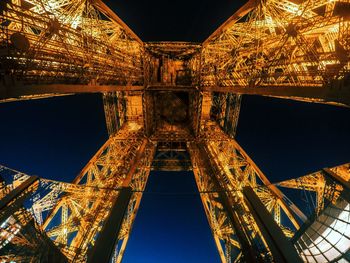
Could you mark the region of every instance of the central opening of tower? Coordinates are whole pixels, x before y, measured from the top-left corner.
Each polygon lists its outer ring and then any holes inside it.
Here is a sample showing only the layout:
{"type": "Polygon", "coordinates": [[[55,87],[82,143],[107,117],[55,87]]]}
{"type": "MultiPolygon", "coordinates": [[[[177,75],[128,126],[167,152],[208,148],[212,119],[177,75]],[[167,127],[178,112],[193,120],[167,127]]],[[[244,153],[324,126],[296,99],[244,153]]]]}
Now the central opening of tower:
{"type": "Polygon", "coordinates": [[[151,171],[138,213],[131,233],[129,242],[124,255],[123,262],[128,263],[156,263],[166,262],[170,263],[187,262],[220,262],[220,258],[217,251],[203,207],[198,189],[195,182],[193,172],[189,171],[151,171]],[[143,255],[141,259],[139,255],[143,255]]]}
{"type": "Polygon", "coordinates": [[[143,113],[146,133],[148,137],[159,142],[167,141],[186,142],[193,138],[197,133],[198,127],[200,100],[199,90],[195,88],[198,84],[199,45],[188,43],[161,43],[147,43],[146,47],[145,72],[146,88],[143,95],[143,113]]]}
{"type": "Polygon", "coordinates": [[[216,249],[216,240],[214,240],[210,231],[211,227],[206,216],[208,212],[207,206],[203,206],[203,199],[194,176],[189,147],[195,140],[198,133],[202,111],[202,96],[197,88],[198,80],[197,76],[199,60],[197,56],[199,49],[197,45],[189,43],[147,43],[148,56],[145,65],[149,69],[145,71],[147,83],[144,94],[136,94],[128,99],[129,104],[128,119],[132,120],[142,111],[145,134],[156,146],[151,166],[151,171],[142,199],[142,204],[138,213],[124,258],[125,262],[136,262],[132,251],[139,251],[144,255],[143,262],[186,262],[203,261],[220,262],[220,256],[216,249]],[[193,243],[202,250],[195,253],[193,243]],[[156,247],[151,244],[165,244],[162,248],[156,247]],[[151,215],[142,211],[153,211],[151,215]],[[142,229],[138,222],[142,222],[142,229]],[[177,247],[176,252],[171,249],[177,247]]]}

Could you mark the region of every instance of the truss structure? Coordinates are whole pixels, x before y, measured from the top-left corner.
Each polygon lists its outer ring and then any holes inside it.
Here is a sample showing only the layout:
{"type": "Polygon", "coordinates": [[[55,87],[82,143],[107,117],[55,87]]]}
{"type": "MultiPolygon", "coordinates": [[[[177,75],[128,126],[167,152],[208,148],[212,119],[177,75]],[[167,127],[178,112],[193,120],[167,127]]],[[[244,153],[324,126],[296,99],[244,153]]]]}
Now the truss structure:
{"type": "Polygon", "coordinates": [[[193,170],[202,203],[222,262],[350,262],[349,218],[350,188],[350,176],[349,163],[279,183],[271,183],[235,139],[243,94],[250,94],[350,106],[350,4],[349,0],[305,1],[250,0],[202,43],[168,42],[155,42],[145,43],[110,9],[100,0],[3,0],[0,5],[0,102],[8,102],[18,100],[35,99],[89,92],[102,93],[104,108],[109,139],[86,165],[72,183],[53,181],[31,176],[0,166],[0,262],[121,262],[149,175],[151,170],[177,171],[193,170]],[[307,200],[306,205],[287,197],[287,188],[291,191],[301,191],[307,200]]]}

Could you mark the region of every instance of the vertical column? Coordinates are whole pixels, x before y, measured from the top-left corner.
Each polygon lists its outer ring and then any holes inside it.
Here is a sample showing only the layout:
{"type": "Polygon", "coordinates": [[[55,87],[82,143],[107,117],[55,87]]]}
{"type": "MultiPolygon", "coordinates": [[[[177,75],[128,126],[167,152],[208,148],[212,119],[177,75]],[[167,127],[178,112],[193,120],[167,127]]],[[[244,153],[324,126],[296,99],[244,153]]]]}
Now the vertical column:
{"type": "Polygon", "coordinates": [[[110,92],[108,93],[103,93],[103,100],[104,110],[106,122],[107,129],[109,136],[111,136],[116,132],[117,132],[120,127],[119,119],[118,106],[118,98],[115,92],[110,92]]]}
{"type": "MultiPolygon", "coordinates": [[[[291,207],[291,203],[285,203],[285,197],[277,188],[273,187],[267,178],[234,139],[225,134],[215,122],[207,121],[202,127],[202,135],[193,147],[199,148],[201,166],[208,167],[207,171],[202,171],[202,177],[198,181],[207,176],[210,178],[210,182],[205,185],[215,185],[208,191],[215,191],[220,198],[220,202],[223,209],[221,214],[225,214],[231,222],[228,226],[234,234],[234,239],[239,241],[239,246],[235,246],[244,254],[244,260],[249,260],[251,257],[254,260],[276,260],[276,262],[299,262],[289,260],[294,257],[300,260],[299,256],[282,231],[281,226],[280,217],[281,209],[285,212],[284,216],[298,229],[299,223],[294,215],[294,211],[291,207]],[[258,212],[258,215],[243,192],[246,186],[252,189],[264,189],[264,191],[253,192],[254,196],[260,204],[258,212]],[[280,244],[288,244],[289,249],[284,250],[279,247],[279,240],[284,241],[280,244]],[[278,230],[277,237],[273,237],[276,228],[278,230]],[[275,223],[272,213],[279,221],[275,223]],[[270,223],[266,226],[265,218],[270,223]],[[265,216],[261,217],[261,213],[265,213],[265,216]],[[294,250],[294,252],[288,252],[288,250],[294,250]],[[294,254],[291,256],[287,253],[294,254]]],[[[211,225],[215,233],[215,224],[211,225]]],[[[258,202],[253,201],[254,205],[258,202]]]]}
{"type": "Polygon", "coordinates": [[[233,138],[237,135],[236,134],[238,123],[240,112],[242,97],[242,95],[230,93],[228,93],[227,96],[226,107],[225,118],[223,128],[226,133],[232,138],[233,138]]]}
{"type": "Polygon", "coordinates": [[[233,201],[232,193],[231,193],[222,187],[219,180],[216,176],[217,171],[210,164],[209,156],[207,155],[203,145],[195,143],[191,143],[188,148],[192,162],[193,170],[196,182],[202,201],[214,238],[222,263],[226,263],[228,258],[234,261],[239,258],[244,260],[246,262],[256,262],[257,257],[257,253],[254,249],[247,235],[246,230],[242,224],[242,218],[239,218],[238,211],[234,210],[235,205],[233,201]]]}
{"type": "Polygon", "coordinates": [[[126,187],[121,189],[117,198],[112,206],[110,214],[105,223],[96,241],[95,245],[92,250],[88,259],[88,263],[109,262],[113,254],[115,247],[116,241],[117,241],[122,224],[123,220],[125,214],[132,194],[132,187],[126,187]]]}
{"type": "Polygon", "coordinates": [[[86,254],[99,255],[103,246],[106,252],[110,257],[111,249],[117,247],[115,258],[121,258],[138,208],[144,187],[147,181],[154,152],[155,145],[143,136],[142,124],[138,122],[126,122],[117,133],[115,133],[88,163],[72,183],[82,187],[86,186],[85,191],[70,191],[58,200],[43,223],[43,228],[50,238],[54,238],[56,243],[61,245],[62,250],[71,261],[77,261],[84,260],[86,254]],[[113,229],[114,237],[112,245],[108,235],[109,231],[102,233],[101,226],[108,225],[109,220],[118,221],[118,227],[113,229]],[[128,188],[132,187],[133,191],[132,195],[122,202],[116,190],[128,188]],[[128,205],[126,209],[117,208],[125,206],[125,202],[128,205]],[[102,241],[95,241],[99,235],[102,241]],[[69,211],[65,216],[61,211],[69,211]],[[105,244],[106,241],[109,245],[104,246],[97,244],[105,244]],[[94,249],[95,243],[99,248],[94,249]],[[66,239],[67,234],[70,238],[66,239]]]}
{"type": "Polygon", "coordinates": [[[288,241],[282,231],[273,218],[254,191],[250,186],[243,187],[243,193],[248,206],[270,250],[273,256],[274,262],[287,262],[291,263],[302,262],[302,261],[291,242],[288,241]]]}

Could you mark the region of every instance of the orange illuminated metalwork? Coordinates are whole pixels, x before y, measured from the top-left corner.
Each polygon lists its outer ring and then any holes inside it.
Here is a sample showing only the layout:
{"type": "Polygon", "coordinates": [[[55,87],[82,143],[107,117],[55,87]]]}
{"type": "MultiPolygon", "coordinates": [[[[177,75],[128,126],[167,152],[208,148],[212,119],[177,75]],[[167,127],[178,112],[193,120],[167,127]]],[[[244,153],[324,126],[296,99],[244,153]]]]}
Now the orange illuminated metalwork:
{"type": "Polygon", "coordinates": [[[350,106],[350,2],[346,0],[291,1],[285,0],[250,0],[202,43],[172,42],[144,42],[110,9],[100,0],[2,0],[0,4],[0,102],[7,102],[91,92],[102,94],[109,139],[83,169],[71,184],[41,179],[32,184],[28,175],[0,166],[0,262],[51,262],[54,257],[57,262],[92,262],[104,248],[114,253],[108,257],[114,262],[121,262],[149,174],[152,169],[170,171],[193,170],[206,215],[222,262],[307,262],[349,260],[350,241],[345,230],[339,238],[333,224],[340,222],[345,229],[349,224],[350,171],[348,164],[272,185],[265,175],[235,140],[242,95],[253,94],[322,103],[350,106]],[[311,214],[306,214],[281,191],[286,188],[306,191],[315,198],[315,204],[311,214]],[[325,215],[332,219],[322,233],[333,231],[329,236],[306,238],[309,234],[325,222],[325,215]],[[119,221],[114,236],[110,236],[108,225],[119,221]],[[335,243],[335,239],[343,241],[342,248],[335,243]],[[125,210],[113,210],[126,204],[125,210]],[[325,244],[331,244],[332,249],[324,249],[325,244]]]}

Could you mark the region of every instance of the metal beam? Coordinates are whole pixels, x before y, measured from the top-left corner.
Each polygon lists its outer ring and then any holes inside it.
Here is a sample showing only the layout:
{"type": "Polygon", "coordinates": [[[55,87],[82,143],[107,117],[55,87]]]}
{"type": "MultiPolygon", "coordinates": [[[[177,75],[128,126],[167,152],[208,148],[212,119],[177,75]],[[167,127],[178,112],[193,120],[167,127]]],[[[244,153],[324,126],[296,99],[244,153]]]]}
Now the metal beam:
{"type": "Polygon", "coordinates": [[[0,85],[0,101],[5,99],[16,98],[24,96],[37,95],[47,95],[48,98],[51,93],[53,97],[58,94],[66,94],[89,93],[97,93],[119,91],[141,91],[145,88],[142,86],[129,86],[107,85],[84,85],[62,84],[49,84],[47,85],[38,85],[22,86],[18,85],[8,86],[0,85]]]}
{"type": "Polygon", "coordinates": [[[303,262],[295,249],[292,244],[285,236],[282,231],[254,191],[250,186],[243,187],[243,193],[247,202],[249,208],[271,252],[275,262],[286,262],[292,263],[303,262]]]}
{"type": "Polygon", "coordinates": [[[118,15],[117,15],[104,3],[100,0],[94,0],[93,3],[96,7],[98,9],[103,13],[123,27],[123,28],[127,33],[128,34],[138,42],[138,43],[143,44],[143,42],[127,25],[120,19],[118,15]]]}
{"type": "Polygon", "coordinates": [[[248,2],[239,9],[229,18],[217,29],[203,42],[203,45],[204,47],[211,41],[216,37],[221,34],[230,27],[234,24],[240,19],[250,12],[256,5],[257,0],[249,0],[248,2]]]}
{"type": "Polygon", "coordinates": [[[113,205],[112,204],[111,212],[102,229],[90,254],[88,258],[88,263],[92,263],[109,262],[113,254],[115,247],[126,211],[132,194],[132,187],[126,187],[121,189],[119,194],[113,205]]]}
{"type": "MultiPolygon", "coordinates": [[[[218,172],[214,170],[214,168],[211,164],[211,156],[208,155],[206,148],[202,143],[198,143],[197,148],[194,143],[191,145],[193,153],[195,146],[200,153],[201,162],[206,168],[207,176],[210,176],[210,178],[222,204],[233,227],[238,238],[239,242],[241,246],[241,250],[244,257],[245,262],[256,262],[257,255],[250,243],[249,239],[246,235],[241,223],[235,210],[236,204],[231,200],[235,199],[231,196],[232,193],[228,191],[224,188],[220,182],[224,183],[219,176],[218,172]]],[[[192,166],[196,166],[196,164],[192,166]]]]}
{"type": "Polygon", "coordinates": [[[240,152],[244,157],[250,164],[252,166],[259,176],[259,177],[265,186],[269,188],[274,195],[279,199],[281,206],[293,224],[296,228],[297,229],[301,228],[300,227],[299,223],[295,217],[296,214],[303,222],[307,221],[307,218],[303,212],[294,204],[288,201],[288,200],[284,194],[274,185],[270,182],[266,176],[262,171],[255,163],[238,143],[234,140],[230,141],[236,146],[234,147],[240,151],[240,152]]]}
{"type": "Polygon", "coordinates": [[[204,91],[215,92],[232,93],[252,95],[259,95],[263,96],[276,97],[286,99],[290,99],[308,102],[324,103],[329,104],[337,104],[340,106],[350,106],[350,86],[337,87],[337,88],[330,86],[318,87],[320,86],[284,86],[276,87],[272,86],[268,87],[253,87],[231,86],[205,86],[201,88],[204,91]]]}
{"type": "Polygon", "coordinates": [[[193,85],[173,85],[155,84],[151,84],[153,85],[148,85],[146,88],[147,91],[182,91],[187,92],[199,90],[197,86],[193,85]]]}

